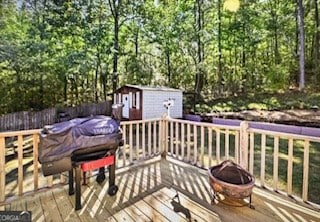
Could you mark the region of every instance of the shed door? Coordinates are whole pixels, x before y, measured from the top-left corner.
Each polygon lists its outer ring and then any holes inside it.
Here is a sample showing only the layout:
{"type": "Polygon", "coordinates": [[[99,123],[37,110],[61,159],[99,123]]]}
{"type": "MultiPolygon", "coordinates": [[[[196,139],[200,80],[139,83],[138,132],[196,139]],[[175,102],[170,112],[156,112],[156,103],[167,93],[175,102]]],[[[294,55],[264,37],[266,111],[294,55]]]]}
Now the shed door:
{"type": "Polygon", "coordinates": [[[123,94],[122,97],[122,102],[124,106],[123,107],[123,114],[122,112],[123,118],[129,118],[129,95],[127,94],[123,94]]]}

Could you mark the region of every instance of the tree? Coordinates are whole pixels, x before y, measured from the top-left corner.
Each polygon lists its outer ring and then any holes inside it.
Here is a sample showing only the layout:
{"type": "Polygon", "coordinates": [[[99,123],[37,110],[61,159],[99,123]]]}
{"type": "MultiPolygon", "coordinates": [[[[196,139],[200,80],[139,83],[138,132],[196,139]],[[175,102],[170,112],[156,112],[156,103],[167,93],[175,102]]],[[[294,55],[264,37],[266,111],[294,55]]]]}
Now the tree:
{"type": "Polygon", "coordinates": [[[319,64],[320,40],[320,26],[319,15],[318,4],[318,0],[314,0],[314,29],[313,46],[312,48],[313,64],[316,71],[316,73],[319,69],[319,64]]]}
{"type": "Polygon", "coordinates": [[[205,75],[205,71],[203,66],[204,54],[204,46],[201,37],[201,33],[203,32],[204,20],[204,12],[202,8],[203,2],[203,0],[196,0],[195,3],[194,8],[195,26],[194,24],[195,30],[195,36],[196,52],[197,50],[195,61],[196,70],[195,79],[194,89],[196,97],[195,100],[196,102],[200,100],[200,95],[204,86],[206,80],[205,75]]]}
{"type": "Polygon", "coordinates": [[[302,90],[305,88],[305,41],[304,22],[304,9],[303,5],[302,0],[298,0],[298,9],[299,33],[299,64],[300,68],[299,79],[299,89],[302,90]]]}
{"type": "Polygon", "coordinates": [[[313,81],[318,74],[319,48],[319,31],[318,0],[312,0],[303,5],[301,0],[294,2],[290,0],[242,1],[239,9],[232,12],[226,10],[226,4],[235,3],[238,8],[240,3],[236,0],[218,1],[198,0],[170,1],[138,0],[134,1],[124,0],[57,1],[37,0],[29,0],[17,5],[15,1],[1,1],[0,8],[0,80],[2,87],[0,91],[0,113],[31,109],[40,109],[61,104],[71,105],[104,100],[121,84],[129,83],[134,84],[163,85],[182,89],[187,92],[192,92],[194,107],[205,98],[265,90],[287,89],[292,83],[292,75],[302,89],[313,81]],[[308,73],[306,80],[304,73],[308,73]]]}
{"type": "Polygon", "coordinates": [[[221,11],[221,0],[218,0],[217,2],[218,20],[218,41],[218,63],[217,74],[218,78],[217,82],[218,86],[218,94],[221,95],[222,93],[223,88],[222,75],[222,46],[221,42],[222,34],[222,23],[221,18],[222,20],[221,11]]]}
{"type": "Polygon", "coordinates": [[[111,12],[112,12],[112,16],[114,20],[114,27],[113,31],[114,37],[113,42],[114,40],[113,51],[113,64],[112,83],[112,88],[114,93],[117,88],[118,82],[118,64],[119,44],[119,20],[120,18],[119,17],[120,9],[122,2],[121,0],[108,0],[111,12]]]}

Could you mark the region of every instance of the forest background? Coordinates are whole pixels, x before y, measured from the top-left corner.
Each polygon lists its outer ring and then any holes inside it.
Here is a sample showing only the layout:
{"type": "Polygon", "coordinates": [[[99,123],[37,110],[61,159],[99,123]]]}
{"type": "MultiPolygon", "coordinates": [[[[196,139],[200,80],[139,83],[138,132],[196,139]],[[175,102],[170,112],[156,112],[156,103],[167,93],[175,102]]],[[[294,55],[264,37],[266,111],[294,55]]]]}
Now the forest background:
{"type": "MultiPolygon", "coordinates": [[[[319,46],[320,36],[318,0],[242,0],[239,10],[233,12],[223,9],[223,0],[0,0],[0,115],[23,110],[39,110],[50,107],[67,106],[106,100],[114,90],[124,84],[161,85],[182,89],[194,104],[190,107],[191,111],[204,110],[209,111],[212,107],[208,101],[215,99],[228,98],[242,96],[256,100],[266,98],[256,95],[266,95],[270,93],[286,92],[290,89],[313,92],[313,105],[319,104],[317,90],[320,80],[319,46]]],[[[306,98],[303,93],[297,104],[300,105],[306,98]]]]}

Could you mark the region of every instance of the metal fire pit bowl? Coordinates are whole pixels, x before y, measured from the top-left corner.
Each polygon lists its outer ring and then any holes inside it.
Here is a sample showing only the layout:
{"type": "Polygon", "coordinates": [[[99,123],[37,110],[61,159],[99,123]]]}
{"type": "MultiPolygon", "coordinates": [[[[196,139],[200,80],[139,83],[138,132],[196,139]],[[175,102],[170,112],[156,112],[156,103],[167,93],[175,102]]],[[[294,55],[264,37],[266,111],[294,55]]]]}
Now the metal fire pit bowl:
{"type": "Polygon", "coordinates": [[[209,177],[209,181],[210,185],[214,192],[214,197],[216,200],[216,193],[219,193],[228,197],[238,199],[242,199],[250,197],[250,208],[251,206],[251,198],[252,190],[255,184],[255,180],[254,176],[237,164],[230,160],[225,160],[221,164],[208,168],[209,177]]]}

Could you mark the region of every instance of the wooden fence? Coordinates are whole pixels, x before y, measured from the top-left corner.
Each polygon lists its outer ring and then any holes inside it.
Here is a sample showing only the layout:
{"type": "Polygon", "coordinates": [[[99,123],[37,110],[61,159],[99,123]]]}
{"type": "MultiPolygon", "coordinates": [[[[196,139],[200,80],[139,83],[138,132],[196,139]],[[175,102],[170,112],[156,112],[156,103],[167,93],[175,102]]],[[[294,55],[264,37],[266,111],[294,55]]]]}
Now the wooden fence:
{"type": "Polygon", "coordinates": [[[107,115],[111,115],[111,101],[107,101],[95,104],[91,103],[81,105],[73,107],[55,108],[51,108],[36,112],[30,111],[23,111],[5,115],[0,117],[0,132],[20,130],[38,129],[43,127],[43,126],[52,124],[59,121],[59,114],[65,114],[64,118],[68,118],[69,119],[77,117],[81,117],[93,115],[101,115],[99,114],[107,115]]]}

